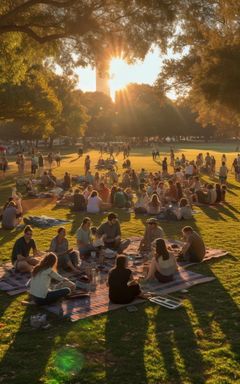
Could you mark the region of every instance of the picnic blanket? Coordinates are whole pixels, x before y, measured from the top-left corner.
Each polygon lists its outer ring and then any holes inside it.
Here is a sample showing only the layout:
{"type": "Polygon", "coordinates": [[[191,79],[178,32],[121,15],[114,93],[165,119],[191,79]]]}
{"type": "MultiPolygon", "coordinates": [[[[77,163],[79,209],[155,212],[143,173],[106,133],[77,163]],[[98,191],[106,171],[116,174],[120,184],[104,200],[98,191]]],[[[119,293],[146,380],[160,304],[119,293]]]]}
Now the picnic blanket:
{"type": "Polygon", "coordinates": [[[19,294],[27,291],[27,284],[31,276],[29,273],[22,273],[16,272],[11,263],[6,263],[0,267],[0,290],[5,292],[9,295],[11,296],[19,294]]]}
{"type": "Polygon", "coordinates": [[[42,228],[46,228],[54,226],[60,226],[70,222],[69,220],[55,219],[57,218],[50,217],[43,215],[41,216],[29,216],[25,218],[24,219],[25,224],[29,224],[30,225],[42,228]]]}
{"type": "MultiPolygon", "coordinates": [[[[57,315],[70,318],[72,322],[95,315],[101,314],[130,305],[128,304],[116,304],[109,302],[108,293],[108,289],[105,283],[96,286],[96,290],[90,293],[89,297],[85,297],[68,300],[64,300],[61,304],[56,304],[45,306],[47,310],[57,315]]],[[[184,289],[188,289],[195,285],[213,281],[215,277],[207,277],[182,268],[176,273],[174,281],[164,284],[155,281],[147,284],[143,284],[142,289],[146,292],[150,291],[156,294],[164,295],[184,289]]],[[[145,301],[141,299],[137,299],[131,303],[131,305],[135,305],[145,301]]],[[[140,267],[138,267],[134,274],[136,276],[142,272],[140,267]]]]}
{"type": "MultiPolygon", "coordinates": [[[[138,250],[141,239],[140,237],[131,237],[130,240],[131,240],[130,244],[126,250],[125,249],[124,254],[133,258],[133,260],[136,256],[140,256],[138,250]]],[[[201,262],[205,262],[210,260],[214,258],[219,258],[228,255],[228,251],[222,250],[223,249],[206,248],[206,253],[204,258],[201,262]]],[[[171,240],[171,239],[166,241],[168,246],[169,245],[178,247],[174,249],[174,252],[177,253],[179,249],[183,246],[184,243],[178,240],[171,240]]],[[[200,263],[190,262],[178,262],[178,265],[185,268],[200,263]]]]}

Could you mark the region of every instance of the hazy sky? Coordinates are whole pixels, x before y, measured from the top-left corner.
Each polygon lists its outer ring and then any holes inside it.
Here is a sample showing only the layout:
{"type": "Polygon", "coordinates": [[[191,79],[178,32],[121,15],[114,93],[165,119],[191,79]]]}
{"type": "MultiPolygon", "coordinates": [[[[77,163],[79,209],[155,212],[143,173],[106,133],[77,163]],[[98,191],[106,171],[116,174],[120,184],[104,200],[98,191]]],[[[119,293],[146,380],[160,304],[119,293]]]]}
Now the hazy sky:
{"type": "MultiPolygon", "coordinates": [[[[135,64],[129,65],[125,62],[120,60],[114,60],[111,67],[110,82],[111,95],[114,97],[114,91],[130,83],[145,83],[153,85],[158,76],[159,72],[160,72],[163,59],[161,56],[159,48],[155,48],[147,54],[144,61],[137,61],[135,64]]],[[[79,88],[85,91],[96,91],[95,69],[89,67],[84,68],[78,68],[76,71],[79,77],[79,88]]],[[[175,94],[171,94],[170,97],[174,98],[175,94]]]]}

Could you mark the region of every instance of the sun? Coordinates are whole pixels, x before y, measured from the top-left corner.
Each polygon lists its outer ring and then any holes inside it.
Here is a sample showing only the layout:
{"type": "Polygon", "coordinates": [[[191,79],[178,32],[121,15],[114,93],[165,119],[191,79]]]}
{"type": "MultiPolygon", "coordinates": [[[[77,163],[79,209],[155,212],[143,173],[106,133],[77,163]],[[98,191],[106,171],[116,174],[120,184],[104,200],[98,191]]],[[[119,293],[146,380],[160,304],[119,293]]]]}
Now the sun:
{"type": "Polygon", "coordinates": [[[109,72],[109,81],[110,93],[113,100],[115,99],[115,92],[126,87],[129,83],[130,82],[128,78],[128,65],[123,59],[119,58],[114,58],[110,61],[109,72]]]}

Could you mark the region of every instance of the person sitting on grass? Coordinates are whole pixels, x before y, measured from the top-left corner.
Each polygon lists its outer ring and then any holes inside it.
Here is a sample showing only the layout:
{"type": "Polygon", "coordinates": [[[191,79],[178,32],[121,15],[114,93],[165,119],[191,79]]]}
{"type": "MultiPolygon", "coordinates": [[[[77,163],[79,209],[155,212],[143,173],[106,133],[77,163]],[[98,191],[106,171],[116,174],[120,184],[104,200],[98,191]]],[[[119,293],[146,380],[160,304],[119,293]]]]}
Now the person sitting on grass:
{"type": "Polygon", "coordinates": [[[103,238],[104,243],[106,247],[110,249],[115,250],[119,253],[121,253],[127,248],[130,243],[130,240],[121,240],[121,231],[120,224],[118,220],[118,216],[115,213],[111,212],[108,216],[108,220],[99,226],[98,231],[98,235],[103,238]]]}
{"type": "Polygon", "coordinates": [[[2,214],[2,228],[4,229],[11,230],[15,228],[19,223],[22,215],[22,212],[17,209],[17,206],[15,202],[14,201],[10,201],[4,210],[2,214]]]}
{"type": "Polygon", "coordinates": [[[32,277],[30,283],[30,293],[34,301],[38,305],[47,305],[65,297],[75,290],[76,287],[74,283],[60,275],[56,272],[57,266],[57,256],[51,252],[45,256],[37,266],[35,266],[32,272],[32,277]],[[62,283],[64,286],[66,283],[66,287],[60,288],[61,289],[50,290],[50,284],[52,279],[62,283]]]}
{"type": "Polygon", "coordinates": [[[182,230],[183,237],[185,241],[185,243],[179,255],[178,260],[179,261],[197,262],[201,262],[203,259],[205,255],[206,251],[205,245],[203,240],[197,232],[195,232],[191,226],[185,226],[182,230]]]}
{"type": "Polygon", "coordinates": [[[79,272],[79,252],[70,248],[69,250],[69,244],[67,239],[66,238],[66,231],[64,227],[60,227],[57,231],[57,236],[54,237],[51,242],[50,247],[50,251],[56,254],[58,259],[58,268],[62,270],[69,270],[73,272],[79,272]]]}
{"type": "Polygon", "coordinates": [[[85,211],[86,209],[86,201],[82,192],[83,191],[78,188],[76,189],[75,190],[73,196],[73,211],[85,211]]]}
{"type": "Polygon", "coordinates": [[[155,215],[159,214],[161,210],[161,203],[159,199],[157,194],[155,193],[153,193],[151,198],[147,206],[147,210],[148,214],[155,215]]]}
{"type": "Polygon", "coordinates": [[[149,218],[146,222],[147,225],[145,229],[144,235],[140,243],[139,248],[139,252],[141,253],[145,252],[149,253],[151,251],[152,243],[158,238],[162,238],[164,235],[163,229],[158,225],[158,220],[155,218],[149,218]]]}
{"type": "Polygon", "coordinates": [[[182,198],[178,204],[178,206],[176,210],[174,212],[176,216],[177,220],[188,220],[192,219],[192,209],[187,199],[186,198],[182,198]]]}
{"type": "Polygon", "coordinates": [[[39,253],[36,246],[35,242],[32,238],[33,233],[32,229],[28,224],[24,229],[24,235],[18,239],[16,241],[13,247],[12,254],[12,263],[17,271],[25,273],[26,272],[31,272],[33,268],[37,263],[38,265],[38,260],[35,258],[38,254],[39,253]],[[30,251],[32,250],[33,252],[33,257],[30,256],[30,251]]]}
{"type": "Polygon", "coordinates": [[[167,283],[173,280],[175,274],[177,270],[177,266],[175,256],[170,252],[168,250],[164,239],[158,238],[155,242],[156,247],[155,249],[154,256],[152,259],[147,277],[147,281],[155,278],[162,283],[167,283]]]}
{"type": "Polygon", "coordinates": [[[82,222],[81,226],[78,228],[77,233],[77,245],[80,253],[80,257],[82,258],[90,256],[90,255],[92,251],[96,251],[95,247],[92,244],[92,240],[90,228],[91,224],[91,220],[89,217],[85,217],[82,222]]]}
{"type": "Polygon", "coordinates": [[[127,205],[127,199],[125,194],[122,188],[118,187],[120,188],[117,188],[117,192],[115,193],[114,200],[114,206],[117,208],[125,208],[127,205]]]}
{"type": "Polygon", "coordinates": [[[128,261],[126,256],[121,255],[116,258],[116,263],[115,267],[110,270],[108,278],[109,296],[110,301],[117,304],[126,304],[130,303],[135,299],[139,297],[143,298],[144,297],[142,293],[139,285],[137,281],[133,277],[132,271],[128,267],[128,261]]]}
{"type": "Polygon", "coordinates": [[[99,196],[97,191],[93,190],[88,198],[87,205],[87,212],[90,213],[99,213],[101,211],[102,205],[102,200],[99,196]]]}

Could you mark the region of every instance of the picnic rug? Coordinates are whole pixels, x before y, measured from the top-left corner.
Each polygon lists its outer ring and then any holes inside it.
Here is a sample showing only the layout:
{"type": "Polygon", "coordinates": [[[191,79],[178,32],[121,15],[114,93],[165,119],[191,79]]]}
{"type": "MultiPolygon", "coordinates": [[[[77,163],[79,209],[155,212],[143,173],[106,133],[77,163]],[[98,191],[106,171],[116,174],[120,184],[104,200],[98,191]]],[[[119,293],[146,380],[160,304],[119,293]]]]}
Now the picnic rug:
{"type": "MultiPolygon", "coordinates": [[[[130,238],[131,242],[127,249],[124,252],[125,255],[129,256],[134,258],[139,255],[139,254],[138,250],[141,239],[140,237],[132,237],[130,238]]],[[[206,253],[204,258],[201,262],[205,262],[215,258],[218,258],[223,257],[229,254],[229,252],[221,249],[207,248],[206,249],[206,253]]],[[[174,246],[173,252],[177,253],[183,245],[184,243],[178,240],[173,240],[171,239],[166,241],[168,246],[169,245],[174,246]]],[[[190,262],[178,262],[178,265],[185,268],[200,263],[190,262]]]]}
{"type": "MultiPolygon", "coordinates": [[[[30,278],[30,274],[25,273],[25,274],[17,272],[12,267],[12,263],[6,263],[0,266],[0,290],[5,291],[9,295],[13,296],[27,291],[27,284],[30,278]]],[[[137,273],[137,269],[142,268],[143,260],[137,261],[139,242],[140,244],[140,237],[130,237],[131,242],[127,249],[123,252],[132,260],[132,265],[130,265],[130,268],[137,273]]],[[[229,253],[220,249],[216,249],[208,248],[205,257],[203,261],[207,261],[213,258],[219,258],[227,255],[229,253]]],[[[106,265],[105,272],[109,270],[112,266],[115,260],[107,260],[106,265]]],[[[175,240],[168,240],[169,244],[173,245],[174,244],[180,247],[182,244],[182,242],[175,240]]],[[[182,262],[178,263],[179,267],[183,267],[185,268],[196,263],[192,263],[182,262]]],[[[142,272],[140,269],[140,275],[142,272]]]]}
{"type": "Polygon", "coordinates": [[[24,217],[24,223],[30,225],[42,228],[46,228],[54,226],[58,226],[66,224],[70,222],[69,220],[55,219],[57,218],[50,217],[43,215],[41,216],[32,216],[24,217]]]}
{"type": "MultiPolygon", "coordinates": [[[[109,302],[108,293],[108,289],[105,283],[96,286],[94,291],[92,291],[88,297],[77,298],[69,300],[65,300],[61,303],[45,306],[45,309],[55,314],[66,318],[70,318],[71,321],[75,321],[99,314],[101,314],[127,306],[135,305],[145,301],[141,299],[137,299],[130,304],[114,304],[109,302]]],[[[148,284],[143,284],[142,288],[144,292],[151,292],[155,294],[159,294],[164,295],[175,292],[180,290],[187,289],[195,285],[209,282],[214,280],[214,277],[207,277],[182,268],[176,273],[174,281],[166,284],[163,284],[156,281],[148,284]]],[[[137,267],[137,270],[133,271],[135,276],[142,272],[141,267],[137,267]]]]}

